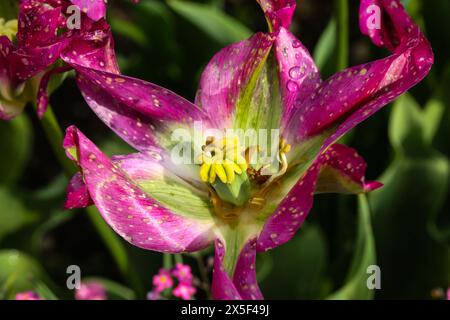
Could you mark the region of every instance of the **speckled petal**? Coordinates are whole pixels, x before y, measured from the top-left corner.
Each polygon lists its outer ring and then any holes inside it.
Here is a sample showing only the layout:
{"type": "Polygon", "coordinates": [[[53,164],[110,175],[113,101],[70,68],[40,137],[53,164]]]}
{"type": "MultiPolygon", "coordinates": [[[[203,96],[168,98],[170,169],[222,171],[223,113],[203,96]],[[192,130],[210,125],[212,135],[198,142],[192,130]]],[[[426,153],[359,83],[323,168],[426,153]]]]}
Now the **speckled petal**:
{"type": "Polygon", "coordinates": [[[44,74],[44,75],[41,79],[38,90],[37,99],[37,113],[39,118],[42,118],[44,114],[47,109],[49,102],[48,88],[47,88],[49,83],[52,76],[57,74],[66,72],[70,70],[71,70],[71,68],[67,66],[63,66],[65,67],[58,67],[51,70],[44,74]]]}
{"type": "Polygon", "coordinates": [[[277,31],[280,27],[289,28],[296,6],[296,0],[257,0],[264,11],[268,22],[270,25],[272,30],[277,31]]]}
{"type": "Polygon", "coordinates": [[[219,129],[231,126],[232,115],[241,96],[245,88],[257,69],[266,58],[272,46],[274,38],[261,32],[246,40],[231,45],[223,49],[213,57],[206,67],[201,77],[199,89],[196,96],[196,104],[205,110],[214,122],[214,127],[219,129]]]}
{"type": "MultiPolygon", "coordinates": [[[[385,21],[390,21],[381,25],[388,33],[393,29],[398,31],[391,34],[396,37],[385,43],[396,44],[392,55],[384,59],[347,69],[333,76],[321,85],[311,97],[302,103],[293,116],[290,126],[293,130],[300,121],[300,129],[297,134],[302,137],[315,135],[330,127],[336,127],[336,131],[325,144],[324,149],[341,136],[372,115],[385,105],[389,103],[418,83],[428,74],[434,61],[433,53],[429,43],[419,29],[406,14],[402,6],[398,0],[380,2],[385,21]]],[[[363,1],[361,11],[368,2],[363,1]]],[[[379,44],[378,38],[373,36],[374,41],[379,44]]],[[[360,18],[364,22],[364,15],[360,18]]]]}
{"type": "Polygon", "coordinates": [[[84,208],[94,204],[89,194],[86,184],[84,183],[82,174],[78,172],[73,176],[68,185],[67,189],[66,200],[64,204],[64,209],[84,208]]]}
{"type": "Polygon", "coordinates": [[[199,220],[190,218],[176,214],[156,201],[146,193],[121,168],[109,159],[89,140],[75,127],[69,127],[67,131],[64,143],[67,155],[79,165],[90,195],[106,222],[121,236],[130,243],[144,249],[173,253],[197,251],[204,248],[210,244],[214,236],[211,230],[213,225],[213,221],[199,220]]]}
{"type": "Polygon", "coordinates": [[[367,165],[363,158],[353,149],[344,145],[333,144],[326,152],[319,157],[322,164],[315,192],[318,193],[329,193],[356,194],[370,192],[383,186],[380,182],[365,181],[365,176],[367,165]]]}
{"type": "Polygon", "coordinates": [[[146,151],[163,145],[162,140],[170,140],[170,136],[174,129],[183,127],[190,129],[194,121],[205,121],[207,126],[209,121],[204,112],[191,103],[166,89],[138,79],[87,68],[76,64],[72,64],[78,74],[77,83],[86,101],[99,118],[103,121],[123,139],[139,151],[146,151]]]}
{"type": "Polygon", "coordinates": [[[282,124],[285,125],[292,116],[295,106],[300,107],[305,98],[310,97],[321,83],[320,74],[309,52],[297,38],[285,28],[280,29],[275,41],[275,53],[279,70],[280,85],[283,102],[283,111],[282,124]]]}
{"type": "Polygon", "coordinates": [[[278,207],[266,223],[258,240],[258,251],[265,251],[276,247],[289,241],[304,222],[313,205],[314,192],[329,192],[358,193],[369,192],[382,186],[379,182],[370,182],[366,183],[364,177],[366,165],[363,159],[351,148],[341,145],[333,145],[315,161],[278,207]],[[330,175],[330,170],[334,171],[330,175]]]}
{"type": "Polygon", "coordinates": [[[117,74],[120,73],[114,49],[114,41],[110,27],[105,20],[101,20],[94,23],[87,21],[83,24],[82,29],[71,36],[71,42],[62,53],[60,57],[68,62],[97,70],[101,70],[117,74]]]}
{"type": "Polygon", "coordinates": [[[106,17],[106,1],[104,0],[70,0],[73,4],[77,5],[88,17],[95,21],[97,21],[101,19],[106,17]]]}
{"type": "Polygon", "coordinates": [[[215,254],[213,275],[212,290],[213,299],[220,300],[238,300],[242,299],[247,300],[262,300],[263,298],[262,294],[258,286],[255,269],[256,257],[256,240],[250,240],[244,247],[238,259],[232,281],[224,269],[222,264],[225,254],[225,248],[220,240],[216,240],[215,247],[215,254]]]}

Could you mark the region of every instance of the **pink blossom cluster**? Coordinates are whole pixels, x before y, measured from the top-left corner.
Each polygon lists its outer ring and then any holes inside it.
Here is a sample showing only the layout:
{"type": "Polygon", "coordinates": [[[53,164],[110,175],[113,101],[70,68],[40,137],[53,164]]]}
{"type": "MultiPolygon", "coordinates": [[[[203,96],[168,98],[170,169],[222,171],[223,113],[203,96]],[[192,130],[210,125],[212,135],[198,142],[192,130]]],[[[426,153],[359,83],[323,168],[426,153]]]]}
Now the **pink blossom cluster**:
{"type": "Polygon", "coordinates": [[[162,299],[162,293],[166,290],[170,290],[174,288],[171,294],[175,297],[180,298],[184,300],[190,300],[194,296],[196,292],[196,288],[193,284],[193,277],[192,272],[190,266],[182,263],[177,263],[175,267],[171,270],[164,269],[160,269],[158,273],[153,278],[153,289],[148,293],[147,298],[149,300],[158,300],[162,299]],[[175,283],[174,278],[177,280],[178,284],[174,287],[175,283]]]}

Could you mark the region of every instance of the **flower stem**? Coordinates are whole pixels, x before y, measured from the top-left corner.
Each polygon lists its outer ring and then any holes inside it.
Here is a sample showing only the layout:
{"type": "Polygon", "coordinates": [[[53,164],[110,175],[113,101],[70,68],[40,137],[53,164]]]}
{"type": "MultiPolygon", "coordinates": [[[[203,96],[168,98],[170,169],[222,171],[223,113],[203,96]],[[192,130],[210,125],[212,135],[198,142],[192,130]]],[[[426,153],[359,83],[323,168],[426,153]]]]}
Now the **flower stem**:
{"type": "Polygon", "coordinates": [[[172,269],[173,266],[172,255],[167,253],[164,253],[163,256],[163,268],[166,270],[168,270],[172,269]]]}
{"type": "MultiPolygon", "coordinates": [[[[92,206],[87,208],[86,209],[89,219],[100,236],[115,262],[119,270],[124,277],[136,291],[139,295],[144,293],[142,285],[136,272],[130,263],[128,258],[128,254],[122,241],[109,227],[98,212],[97,208],[92,206]]],[[[54,113],[50,105],[41,120],[42,127],[56,157],[63,169],[66,176],[70,179],[77,170],[77,169],[73,162],[66,157],[63,147],[63,133],[54,113]]]]}
{"type": "Polygon", "coordinates": [[[348,0],[335,0],[334,4],[335,8],[335,17],[337,24],[337,69],[342,70],[348,67],[349,53],[349,7],[348,0]]]}

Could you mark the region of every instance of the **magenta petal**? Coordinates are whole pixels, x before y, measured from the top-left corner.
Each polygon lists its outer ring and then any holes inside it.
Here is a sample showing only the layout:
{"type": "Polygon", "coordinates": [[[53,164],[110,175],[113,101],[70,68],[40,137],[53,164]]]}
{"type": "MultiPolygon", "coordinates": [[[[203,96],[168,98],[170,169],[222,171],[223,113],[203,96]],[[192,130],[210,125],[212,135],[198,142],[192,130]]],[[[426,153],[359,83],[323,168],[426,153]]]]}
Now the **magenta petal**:
{"type": "Polygon", "coordinates": [[[10,68],[12,73],[18,80],[26,80],[34,76],[43,71],[57,60],[59,59],[59,56],[64,47],[66,47],[68,43],[68,39],[62,39],[62,40],[45,47],[28,47],[20,48],[9,55],[10,68]]]}
{"type": "Polygon", "coordinates": [[[271,36],[261,33],[257,33],[249,39],[231,45],[223,49],[213,57],[203,72],[196,98],[196,104],[205,110],[213,121],[216,128],[220,128],[230,127],[230,122],[238,100],[247,84],[262,60],[265,59],[272,46],[274,40],[271,36]]]}
{"type": "Polygon", "coordinates": [[[220,240],[216,240],[215,247],[215,254],[213,275],[212,290],[213,299],[220,300],[238,300],[242,299],[249,300],[262,300],[263,298],[262,294],[258,286],[255,269],[256,257],[256,240],[250,240],[244,247],[239,256],[233,276],[233,280],[232,281],[222,266],[223,259],[225,254],[225,249],[220,240]]]}
{"type": "Polygon", "coordinates": [[[314,193],[318,175],[320,170],[320,162],[316,161],[308,170],[296,185],[292,189],[265,224],[263,230],[258,239],[257,248],[258,251],[265,251],[276,247],[289,241],[303,223],[312,207],[314,193]]]}
{"type": "Polygon", "coordinates": [[[97,21],[101,19],[106,17],[106,1],[104,0],[70,0],[73,4],[77,5],[83,12],[87,14],[88,17],[95,21],[97,21]]]}
{"type": "Polygon", "coordinates": [[[62,15],[61,7],[51,8],[41,3],[39,4],[35,4],[30,8],[26,6],[22,5],[19,15],[18,22],[18,28],[17,39],[19,47],[42,47],[54,42],[57,37],[57,29],[62,26],[64,19],[62,15]]]}
{"type": "Polygon", "coordinates": [[[382,184],[374,182],[365,183],[365,176],[366,164],[362,158],[357,154],[355,150],[346,146],[335,144],[330,147],[321,155],[316,160],[306,173],[292,189],[266,223],[258,240],[257,251],[265,251],[276,247],[289,241],[304,222],[313,205],[314,192],[325,192],[360,193],[369,192],[382,186],[382,184]]]}
{"type": "Polygon", "coordinates": [[[38,118],[42,118],[44,114],[47,109],[49,102],[49,98],[47,89],[50,79],[52,76],[57,74],[66,72],[70,70],[71,70],[71,68],[66,66],[64,67],[58,67],[53,69],[46,73],[45,73],[40,82],[38,90],[37,99],[37,108],[38,118]]]}
{"type": "MultiPolygon", "coordinates": [[[[211,230],[213,222],[196,220],[178,215],[172,212],[158,203],[141,189],[121,168],[109,159],[88,139],[76,127],[69,127],[67,131],[64,143],[68,157],[76,161],[80,168],[91,198],[107,223],[122,237],[133,245],[150,250],[175,253],[197,251],[202,249],[210,244],[214,236],[211,230]]],[[[148,161],[149,165],[157,161],[149,157],[148,161]]]]}
{"type": "Polygon", "coordinates": [[[160,146],[158,134],[170,134],[173,127],[184,125],[190,129],[194,121],[203,121],[210,123],[203,111],[191,103],[166,89],[144,81],[124,76],[83,67],[76,64],[72,64],[78,74],[77,80],[79,88],[88,104],[97,115],[103,121],[124,140],[140,151],[147,151],[160,146]]]}
{"type": "Polygon", "coordinates": [[[289,28],[292,20],[293,15],[295,11],[296,5],[296,0],[257,0],[260,4],[265,13],[266,17],[268,21],[271,25],[273,30],[277,31],[280,27],[289,28]]]}
{"type": "MultiPolygon", "coordinates": [[[[402,28],[403,32],[399,33],[396,41],[392,40],[396,45],[391,56],[384,59],[354,67],[341,72],[333,76],[321,85],[312,96],[301,104],[293,116],[289,129],[294,131],[299,121],[301,128],[297,133],[302,137],[315,135],[330,127],[337,126],[336,131],[325,144],[324,149],[344,134],[379,110],[383,106],[389,103],[418,83],[428,74],[434,61],[433,53],[429,43],[419,29],[406,14],[402,6],[398,0],[392,1],[383,1],[382,12],[391,23],[382,26],[389,33],[393,27],[395,31],[402,28]]],[[[364,21],[364,15],[360,18],[364,21]]]]}
{"type": "Polygon", "coordinates": [[[118,74],[119,70],[114,49],[114,40],[109,25],[103,20],[94,23],[90,22],[85,23],[81,31],[71,37],[71,43],[62,54],[61,57],[68,62],[89,68],[105,71],[118,74]]]}
{"type": "Polygon", "coordinates": [[[275,41],[275,52],[278,64],[279,70],[280,86],[283,99],[283,119],[282,123],[286,124],[291,117],[295,105],[301,108],[301,102],[311,95],[321,83],[320,74],[309,52],[297,38],[285,28],[281,28],[275,41]],[[297,101],[297,105],[293,103],[297,101]]]}
{"type": "Polygon", "coordinates": [[[377,182],[365,182],[365,174],[367,166],[363,158],[353,149],[344,145],[334,144],[322,155],[321,155],[319,160],[322,165],[316,188],[316,192],[321,193],[344,193],[351,194],[369,192],[382,187],[382,184],[377,182]]]}
{"type": "Polygon", "coordinates": [[[86,185],[83,180],[81,173],[76,173],[71,179],[67,188],[67,195],[66,200],[64,206],[65,209],[84,208],[94,204],[90,196],[86,185]]]}

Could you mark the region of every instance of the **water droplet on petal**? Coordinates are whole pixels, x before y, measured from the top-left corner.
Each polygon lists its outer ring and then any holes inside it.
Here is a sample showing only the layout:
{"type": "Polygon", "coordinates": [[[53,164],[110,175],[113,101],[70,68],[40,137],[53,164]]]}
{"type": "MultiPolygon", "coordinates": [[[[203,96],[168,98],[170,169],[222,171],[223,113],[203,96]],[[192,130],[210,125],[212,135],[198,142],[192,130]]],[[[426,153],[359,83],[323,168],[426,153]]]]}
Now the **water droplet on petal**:
{"type": "Polygon", "coordinates": [[[289,72],[289,76],[293,79],[299,79],[301,76],[301,68],[297,66],[293,67],[292,67],[289,72]]]}
{"type": "Polygon", "coordinates": [[[299,87],[297,83],[293,81],[289,80],[287,83],[287,90],[291,92],[295,92],[298,91],[299,87]]]}
{"type": "Polygon", "coordinates": [[[295,39],[292,43],[292,47],[295,48],[299,48],[301,46],[301,42],[297,39],[295,39]]]}

